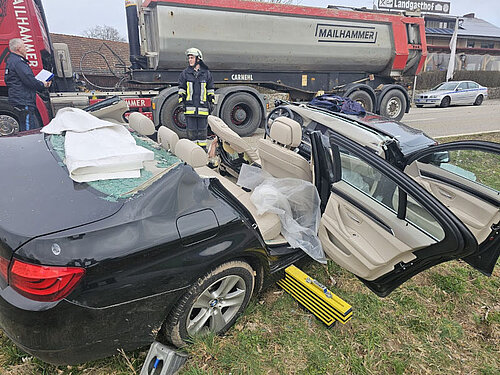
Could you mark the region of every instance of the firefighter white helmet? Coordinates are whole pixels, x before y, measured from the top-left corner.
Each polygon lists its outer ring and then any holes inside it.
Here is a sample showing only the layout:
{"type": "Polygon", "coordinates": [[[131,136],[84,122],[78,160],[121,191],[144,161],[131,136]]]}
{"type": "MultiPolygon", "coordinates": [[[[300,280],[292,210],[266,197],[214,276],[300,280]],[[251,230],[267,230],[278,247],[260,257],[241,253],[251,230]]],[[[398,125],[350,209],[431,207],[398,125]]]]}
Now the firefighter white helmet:
{"type": "Polygon", "coordinates": [[[185,51],[185,55],[187,56],[192,55],[199,58],[201,60],[203,60],[203,56],[201,51],[199,49],[192,47],[190,48],[189,48],[185,51]]]}

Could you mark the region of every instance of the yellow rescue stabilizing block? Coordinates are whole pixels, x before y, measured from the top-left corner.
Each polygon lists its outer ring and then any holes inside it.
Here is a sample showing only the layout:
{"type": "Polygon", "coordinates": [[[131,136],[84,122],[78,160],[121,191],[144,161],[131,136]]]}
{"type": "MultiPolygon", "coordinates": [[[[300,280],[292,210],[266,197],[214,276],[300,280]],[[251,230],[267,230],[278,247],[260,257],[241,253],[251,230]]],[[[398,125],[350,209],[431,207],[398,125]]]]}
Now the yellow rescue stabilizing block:
{"type": "Polygon", "coordinates": [[[337,321],[345,324],[352,316],[352,309],[350,305],[334,294],[323,285],[293,265],[285,268],[285,277],[276,283],[281,287],[303,306],[329,327],[337,321]]]}

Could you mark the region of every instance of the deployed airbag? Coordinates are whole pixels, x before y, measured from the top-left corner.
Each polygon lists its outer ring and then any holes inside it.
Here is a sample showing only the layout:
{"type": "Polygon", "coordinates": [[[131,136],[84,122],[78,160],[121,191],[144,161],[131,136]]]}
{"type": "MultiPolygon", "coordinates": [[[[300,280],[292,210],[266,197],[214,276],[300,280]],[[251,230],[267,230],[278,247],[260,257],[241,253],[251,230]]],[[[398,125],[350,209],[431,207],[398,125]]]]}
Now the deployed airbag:
{"type": "Polygon", "coordinates": [[[85,182],[121,178],[139,178],[144,161],[154,160],[154,152],[137,145],[129,130],[122,125],[99,119],[84,111],[76,108],[63,108],[58,112],[56,117],[41,131],[48,134],[60,134],[65,131],[65,148],[66,158],[65,162],[71,178],[77,182],[85,182]]]}
{"type": "Polygon", "coordinates": [[[308,181],[292,178],[275,178],[262,169],[244,164],[243,163],[237,184],[252,190],[251,200],[257,209],[259,215],[270,212],[278,215],[282,225],[281,234],[292,247],[300,248],[319,263],[326,263],[324,252],[320,241],[317,235],[321,216],[320,211],[320,199],[316,187],[308,181]]]}

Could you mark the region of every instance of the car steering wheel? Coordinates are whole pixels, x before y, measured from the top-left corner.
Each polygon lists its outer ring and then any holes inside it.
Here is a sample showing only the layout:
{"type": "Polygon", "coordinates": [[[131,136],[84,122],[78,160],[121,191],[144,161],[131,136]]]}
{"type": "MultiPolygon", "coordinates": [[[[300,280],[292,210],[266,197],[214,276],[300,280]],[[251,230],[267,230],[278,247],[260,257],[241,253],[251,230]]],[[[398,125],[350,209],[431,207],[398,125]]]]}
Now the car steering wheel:
{"type": "Polygon", "coordinates": [[[266,136],[270,136],[270,129],[275,119],[283,116],[292,119],[294,118],[294,115],[292,111],[288,107],[284,106],[278,106],[271,111],[267,117],[265,125],[265,132],[266,136]]]}

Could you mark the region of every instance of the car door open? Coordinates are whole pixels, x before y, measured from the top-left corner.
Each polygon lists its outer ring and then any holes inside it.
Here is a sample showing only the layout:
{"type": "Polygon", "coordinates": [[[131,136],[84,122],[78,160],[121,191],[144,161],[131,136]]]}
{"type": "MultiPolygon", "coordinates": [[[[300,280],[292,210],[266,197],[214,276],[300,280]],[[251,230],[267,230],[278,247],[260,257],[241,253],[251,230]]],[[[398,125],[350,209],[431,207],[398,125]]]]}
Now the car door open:
{"type": "Polygon", "coordinates": [[[327,256],[341,266],[354,273],[371,289],[380,296],[385,296],[402,283],[416,274],[436,264],[469,255],[477,249],[477,243],[467,228],[435,198],[405,174],[393,167],[379,156],[356,143],[337,133],[332,133],[330,139],[333,161],[333,180],[328,201],[319,226],[319,237],[327,256]]]}
{"type": "Polygon", "coordinates": [[[491,275],[500,253],[500,145],[495,143],[476,141],[462,141],[443,144],[416,153],[409,156],[405,172],[439,200],[465,224],[475,237],[479,245],[475,254],[463,259],[486,275],[491,275]]]}

